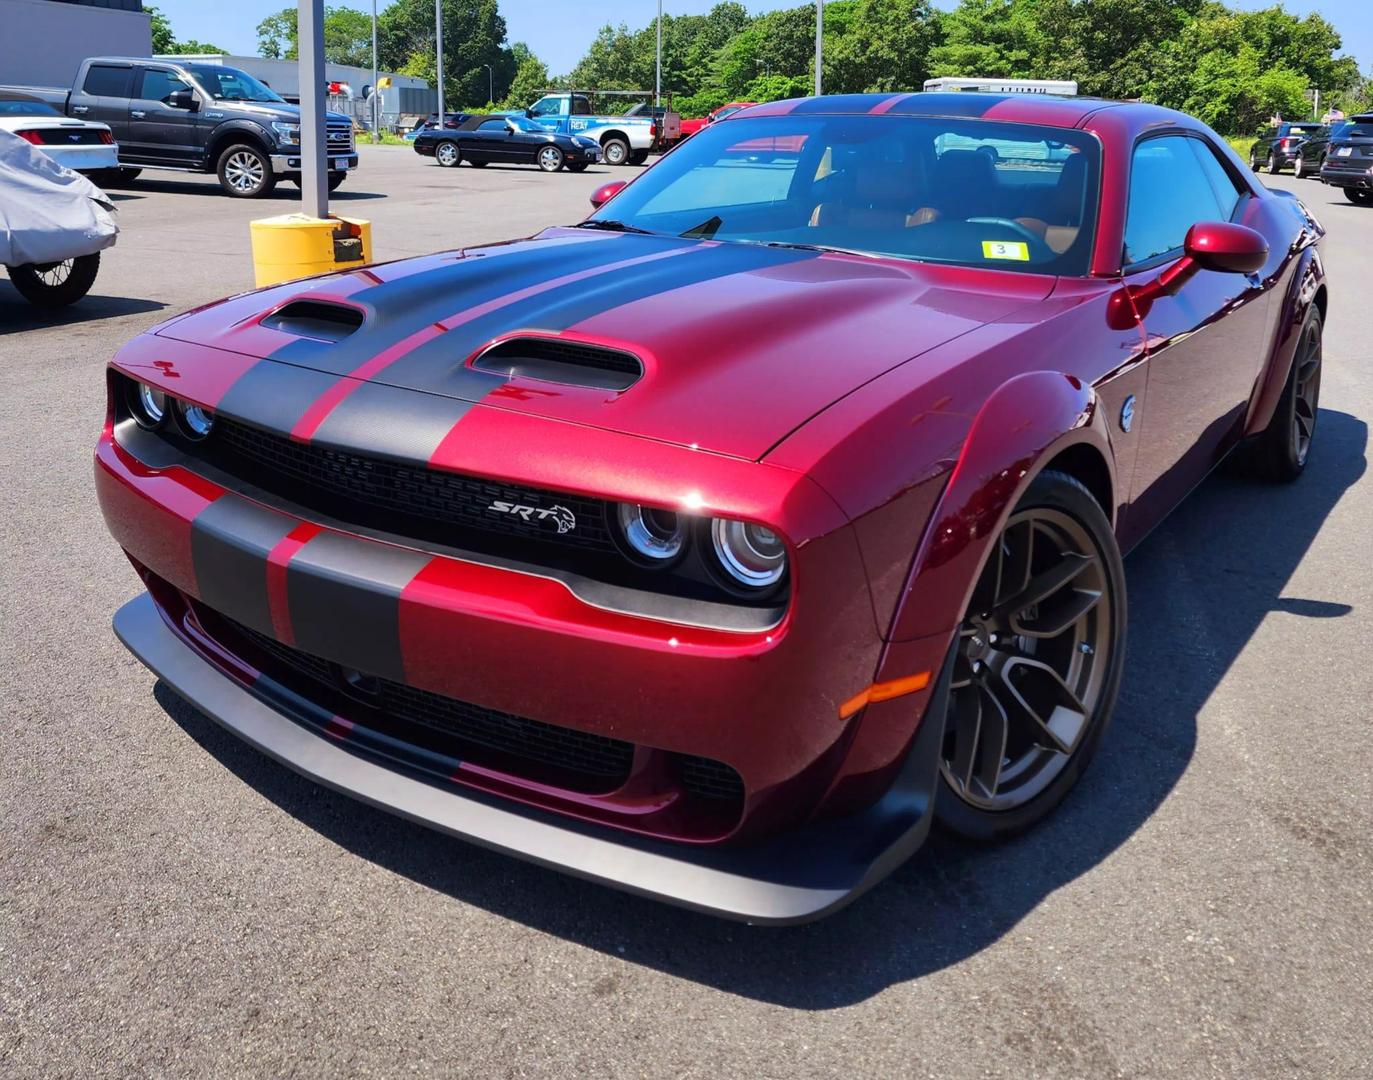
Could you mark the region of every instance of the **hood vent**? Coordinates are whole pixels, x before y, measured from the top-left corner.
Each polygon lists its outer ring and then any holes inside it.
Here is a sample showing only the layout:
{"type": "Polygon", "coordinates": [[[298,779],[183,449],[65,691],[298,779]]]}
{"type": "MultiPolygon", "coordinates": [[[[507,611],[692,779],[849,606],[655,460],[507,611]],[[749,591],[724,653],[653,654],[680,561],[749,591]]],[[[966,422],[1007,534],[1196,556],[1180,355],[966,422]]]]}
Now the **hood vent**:
{"type": "Polygon", "coordinates": [[[514,377],[521,377],[607,390],[621,391],[634,384],[643,374],[643,365],[638,357],[628,352],[579,342],[533,337],[509,339],[489,348],[472,361],[473,368],[514,377]]]}
{"type": "Polygon", "coordinates": [[[310,300],[299,300],[287,304],[260,321],[263,326],[297,336],[332,342],[342,341],[360,328],[364,321],[364,313],[360,309],[346,305],[310,300]]]}

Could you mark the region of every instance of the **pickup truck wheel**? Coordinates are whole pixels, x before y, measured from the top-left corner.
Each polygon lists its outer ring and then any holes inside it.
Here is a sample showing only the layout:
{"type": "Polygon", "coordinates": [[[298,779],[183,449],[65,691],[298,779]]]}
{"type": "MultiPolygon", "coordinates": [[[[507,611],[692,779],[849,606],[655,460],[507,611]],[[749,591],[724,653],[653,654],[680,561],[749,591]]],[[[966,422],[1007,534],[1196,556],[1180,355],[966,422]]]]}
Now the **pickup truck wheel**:
{"type": "Polygon", "coordinates": [[[241,198],[265,197],[275,188],[276,179],[270,160],[263,151],[249,144],[234,144],[225,149],[218,160],[217,173],[223,190],[232,197],[241,198]]]}
{"type": "Polygon", "coordinates": [[[439,142],[435,149],[435,160],[441,166],[447,168],[457,167],[461,160],[461,153],[456,143],[450,140],[439,142]]]}
{"type": "Polygon", "coordinates": [[[630,147],[624,139],[617,137],[613,137],[605,140],[602,145],[604,160],[607,165],[616,166],[624,165],[630,156],[630,147]]]}
{"type": "Polygon", "coordinates": [[[644,164],[649,155],[649,150],[635,150],[629,156],[629,163],[636,166],[644,164]]]}
{"type": "Polygon", "coordinates": [[[9,268],[9,276],[16,289],[35,306],[44,309],[54,309],[67,306],[79,300],[88,293],[94,282],[99,268],[100,258],[98,252],[55,263],[22,265],[9,268]]]}
{"type": "Polygon", "coordinates": [[[540,169],[547,172],[555,172],[561,170],[564,165],[564,156],[561,150],[555,146],[549,145],[541,148],[538,153],[537,162],[540,169]]]}

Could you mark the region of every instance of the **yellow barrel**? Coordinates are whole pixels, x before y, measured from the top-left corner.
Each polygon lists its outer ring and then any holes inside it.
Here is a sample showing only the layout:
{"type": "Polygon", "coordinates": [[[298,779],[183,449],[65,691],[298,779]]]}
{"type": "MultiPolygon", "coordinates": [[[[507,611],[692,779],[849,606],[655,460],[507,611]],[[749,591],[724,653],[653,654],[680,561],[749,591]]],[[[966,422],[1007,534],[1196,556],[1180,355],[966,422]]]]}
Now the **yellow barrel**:
{"type": "Polygon", "coordinates": [[[371,261],[370,221],[331,216],[323,220],[302,214],[289,214],[250,222],[250,227],[256,286],[261,287],[313,275],[363,266],[371,261]]]}

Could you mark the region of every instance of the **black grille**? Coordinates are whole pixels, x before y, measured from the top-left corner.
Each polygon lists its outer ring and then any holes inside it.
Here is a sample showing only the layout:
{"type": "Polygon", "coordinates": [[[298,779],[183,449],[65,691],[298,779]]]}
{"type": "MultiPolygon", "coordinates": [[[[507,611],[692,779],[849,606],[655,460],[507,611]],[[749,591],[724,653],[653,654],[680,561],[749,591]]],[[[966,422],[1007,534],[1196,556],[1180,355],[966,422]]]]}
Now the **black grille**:
{"type": "Polygon", "coordinates": [[[346,521],[460,547],[482,536],[507,536],[607,552],[615,550],[606,522],[606,506],[602,500],[542,490],[401,464],[304,443],[220,416],[204,451],[208,459],[226,471],[293,502],[346,521]],[[491,509],[496,502],[529,509],[530,514],[491,509]],[[569,520],[560,510],[574,518],[576,527],[558,532],[569,520]]]}
{"type": "MultiPolygon", "coordinates": [[[[500,768],[508,764],[501,758],[533,763],[557,774],[557,780],[573,790],[610,791],[620,787],[628,777],[634,749],[631,743],[498,712],[382,678],[364,677],[353,683],[364,705],[398,724],[422,727],[443,737],[440,741],[415,739],[416,743],[457,758],[500,768]]],[[[343,669],[220,616],[230,627],[270,659],[332,690],[343,692],[343,669]]]]}
{"type": "Polygon", "coordinates": [[[704,757],[684,756],[681,765],[683,787],[690,793],[702,798],[730,801],[742,801],[744,794],[743,780],[734,769],[725,763],[704,757]]]}

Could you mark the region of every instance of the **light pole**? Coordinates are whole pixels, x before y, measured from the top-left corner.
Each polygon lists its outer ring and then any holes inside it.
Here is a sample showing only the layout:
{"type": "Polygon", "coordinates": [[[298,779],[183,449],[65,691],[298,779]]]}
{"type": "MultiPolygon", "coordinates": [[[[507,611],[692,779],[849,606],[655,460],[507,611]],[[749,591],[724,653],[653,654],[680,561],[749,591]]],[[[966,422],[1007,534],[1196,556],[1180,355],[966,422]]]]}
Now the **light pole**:
{"type": "Polygon", "coordinates": [[[493,70],[491,64],[484,64],[483,66],[488,70],[489,82],[488,104],[494,104],[494,93],[493,70]]]}
{"type": "Polygon", "coordinates": [[[437,127],[440,133],[444,130],[445,120],[443,70],[442,6],[442,0],[435,0],[436,24],[437,89],[438,93],[437,102],[437,127]]]}
{"type": "Polygon", "coordinates": [[[377,9],[376,0],[373,0],[372,23],[372,97],[373,101],[372,114],[372,140],[374,144],[380,141],[379,123],[380,115],[378,100],[379,91],[378,86],[377,29],[377,9]]]}
{"type": "Polygon", "coordinates": [[[298,41],[300,102],[301,176],[300,182],[303,210],[308,216],[318,219],[326,217],[328,209],[328,179],[326,159],[324,94],[325,77],[322,0],[298,0],[298,41]]]}
{"type": "Polygon", "coordinates": [[[823,12],[824,0],[816,0],[816,24],[814,92],[817,97],[822,95],[822,64],[823,42],[823,12]]]}
{"type": "Polygon", "coordinates": [[[655,107],[661,105],[662,65],[662,29],[663,9],[662,0],[658,0],[658,13],[657,18],[656,41],[655,107]]]}

